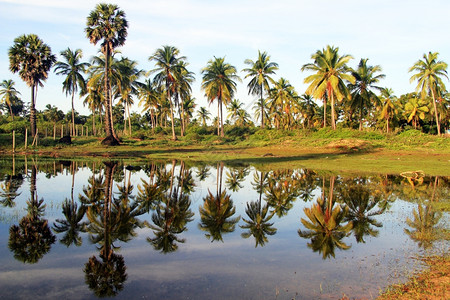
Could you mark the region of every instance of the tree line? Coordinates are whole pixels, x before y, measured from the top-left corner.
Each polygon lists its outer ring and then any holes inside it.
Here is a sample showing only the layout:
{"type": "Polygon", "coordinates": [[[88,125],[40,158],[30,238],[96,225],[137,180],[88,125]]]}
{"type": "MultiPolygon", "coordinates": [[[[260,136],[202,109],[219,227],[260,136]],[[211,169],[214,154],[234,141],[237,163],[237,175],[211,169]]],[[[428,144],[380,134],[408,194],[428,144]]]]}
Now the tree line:
{"type": "MultiPolygon", "coordinates": [[[[42,87],[52,68],[57,75],[63,76],[63,91],[71,97],[71,135],[75,135],[76,113],[74,107],[74,97],[78,92],[92,113],[92,131],[96,132],[96,120],[102,122],[106,138],[102,142],[109,145],[118,145],[120,141],[115,129],[117,121],[113,112],[119,110],[123,120],[123,131],[131,135],[132,119],[130,108],[138,100],[145,118],[135,117],[135,121],[148,124],[150,128],[171,125],[172,140],[177,140],[177,131],[183,137],[189,124],[196,123],[205,127],[212,114],[204,107],[200,107],[194,119],[196,104],[192,94],[192,84],[196,76],[189,68],[189,63],[176,47],[167,45],[157,49],[148,59],[156,65],[151,71],[140,70],[136,61],[122,55],[117,48],[125,44],[128,31],[128,23],[125,13],[117,5],[101,3],[88,15],[85,30],[86,36],[93,45],[100,45],[100,52],[88,62],[83,62],[82,50],[68,48],[60,53],[61,61],[57,60],[50,47],[35,34],[18,36],[9,50],[10,71],[19,75],[31,89],[31,98],[29,108],[25,107],[13,80],[2,80],[0,92],[3,109],[12,119],[20,112],[29,116],[32,137],[36,135],[36,111],[35,106],[38,87],[42,87]]],[[[253,107],[255,120],[259,122],[261,128],[293,129],[326,127],[329,123],[334,130],[338,126],[362,129],[368,127],[382,129],[389,132],[396,128],[410,126],[441,135],[441,131],[449,128],[450,116],[449,112],[450,98],[443,80],[447,78],[447,63],[440,60],[437,52],[426,53],[409,69],[411,82],[418,83],[415,92],[396,97],[392,89],[380,86],[380,80],[385,78],[380,65],[370,65],[367,58],[361,58],[356,69],[349,67],[348,63],[353,57],[347,54],[341,54],[338,47],[328,45],[312,54],[310,63],[305,64],[299,69],[310,74],[303,81],[309,85],[303,95],[299,94],[286,78],[274,79],[278,66],[265,51],[259,51],[256,60],[245,59],[244,79],[248,79],[248,93],[257,98],[253,107]]],[[[241,81],[236,67],[225,61],[225,57],[212,57],[201,71],[202,79],[201,88],[210,105],[217,102],[218,115],[212,122],[217,128],[217,135],[224,137],[224,123],[233,123],[238,126],[255,126],[250,115],[243,107],[243,103],[236,99],[237,82],[241,81]],[[226,106],[228,121],[224,116],[222,106],[226,106]]]]}

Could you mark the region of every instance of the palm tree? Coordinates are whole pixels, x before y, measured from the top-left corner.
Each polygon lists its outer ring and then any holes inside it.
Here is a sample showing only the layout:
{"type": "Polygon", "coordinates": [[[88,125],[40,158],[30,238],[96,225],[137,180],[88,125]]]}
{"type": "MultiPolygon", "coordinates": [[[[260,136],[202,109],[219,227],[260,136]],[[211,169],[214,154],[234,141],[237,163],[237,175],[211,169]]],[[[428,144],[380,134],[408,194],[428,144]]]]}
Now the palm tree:
{"type": "Polygon", "coordinates": [[[87,36],[91,43],[95,45],[101,41],[101,51],[105,57],[104,82],[105,108],[105,125],[106,137],[102,142],[103,144],[112,145],[118,145],[119,141],[115,133],[112,123],[112,102],[111,89],[109,79],[109,67],[110,57],[115,48],[124,45],[127,35],[128,22],[125,17],[125,14],[117,5],[100,3],[96,7],[89,15],[87,18],[87,26],[85,29],[87,36]]]}
{"type": "Polygon", "coordinates": [[[31,89],[30,118],[32,136],[35,137],[36,133],[36,111],[35,107],[36,99],[36,94],[38,86],[43,86],[42,80],[44,82],[48,77],[48,72],[56,60],[56,56],[51,53],[51,48],[46,44],[35,34],[18,36],[14,41],[14,45],[9,50],[10,71],[14,73],[18,73],[21,78],[31,89]]]}
{"type": "Polygon", "coordinates": [[[304,64],[301,69],[303,71],[307,70],[315,72],[315,74],[309,76],[304,79],[304,82],[310,84],[305,93],[312,96],[317,99],[322,99],[326,96],[331,102],[331,120],[332,128],[336,129],[335,118],[335,96],[338,101],[340,101],[345,97],[350,97],[349,93],[344,81],[347,81],[353,84],[355,83],[355,77],[348,73],[350,71],[346,64],[353,58],[351,55],[346,55],[340,56],[338,52],[339,48],[327,45],[326,49],[318,50],[311,57],[314,61],[314,63],[304,64]]]}
{"type": "Polygon", "coordinates": [[[79,62],[82,57],[82,50],[77,48],[74,52],[69,48],[65,49],[67,50],[61,51],[61,55],[64,58],[65,62],[61,61],[56,62],[54,71],[59,75],[66,75],[65,79],[63,82],[63,91],[65,91],[67,95],[72,94],[72,130],[71,135],[74,136],[75,134],[75,126],[74,103],[74,96],[80,87],[80,93],[83,94],[86,89],[86,83],[84,78],[81,73],[85,73],[89,64],[84,62],[79,62]]]}
{"type": "Polygon", "coordinates": [[[351,92],[350,106],[353,112],[359,110],[360,115],[359,118],[359,130],[362,131],[362,125],[363,115],[366,108],[367,110],[379,101],[378,96],[370,89],[374,89],[379,91],[383,89],[376,85],[380,79],[386,78],[384,74],[380,74],[376,75],[376,73],[383,71],[379,65],[372,66],[368,66],[367,63],[368,59],[361,59],[359,63],[356,71],[352,71],[351,73],[356,80],[354,84],[349,84],[349,88],[351,92]]]}
{"type": "Polygon", "coordinates": [[[247,86],[249,93],[253,95],[260,96],[259,102],[261,105],[261,128],[264,128],[264,113],[263,100],[264,92],[268,93],[270,89],[269,82],[274,83],[274,80],[269,76],[276,73],[275,72],[278,68],[278,64],[270,61],[270,57],[265,51],[263,52],[258,51],[258,57],[256,61],[253,61],[247,58],[244,63],[250,66],[250,67],[242,70],[248,74],[243,78],[252,78],[247,86]]]}
{"type": "Polygon", "coordinates": [[[442,91],[446,89],[444,84],[442,80],[442,76],[448,79],[446,68],[447,70],[447,63],[438,60],[438,52],[431,52],[423,55],[423,60],[418,60],[409,70],[409,72],[415,72],[415,74],[410,78],[410,82],[418,81],[416,92],[420,92],[422,100],[431,94],[434,109],[435,113],[435,117],[438,134],[440,136],[440,128],[437,108],[436,105],[436,99],[440,91],[442,91]]]}
{"type": "Polygon", "coordinates": [[[188,63],[184,61],[179,61],[179,71],[177,75],[176,81],[175,102],[179,109],[180,120],[181,126],[181,136],[184,136],[185,128],[186,124],[185,113],[185,102],[196,98],[191,98],[191,93],[192,89],[190,84],[195,80],[194,73],[187,70],[188,63]]]}
{"type": "Polygon", "coordinates": [[[151,74],[157,72],[154,78],[155,83],[162,89],[165,91],[168,103],[170,104],[170,108],[172,127],[172,139],[177,141],[175,130],[174,109],[174,105],[172,99],[176,91],[177,83],[181,73],[185,68],[183,63],[185,63],[186,57],[182,56],[179,57],[180,50],[173,46],[164,46],[161,48],[157,49],[153,55],[149,57],[149,60],[155,62],[156,68],[150,71],[151,74]]]}
{"type": "Polygon", "coordinates": [[[236,84],[235,80],[240,80],[239,76],[236,75],[236,68],[228,63],[225,63],[225,58],[218,58],[214,57],[214,60],[209,60],[207,66],[202,69],[203,78],[201,87],[205,92],[205,94],[210,104],[216,99],[218,103],[218,119],[220,122],[220,129],[218,126],[218,135],[224,137],[222,104],[228,104],[233,99],[236,91],[236,84]]]}
{"type": "Polygon", "coordinates": [[[243,103],[242,103],[237,99],[233,99],[229,104],[229,106],[227,106],[228,113],[227,118],[230,118],[236,122],[236,120],[239,116],[239,111],[243,109],[243,103]]]}
{"type": "Polygon", "coordinates": [[[407,118],[407,122],[411,122],[411,120],[413,124],[415,129],[417,129],[417,124],[421,118],[423,121],[425,118],[425,113],[429,113],[429,109],[424,100],[416,97],[418,96],[414,93],[411,94],[408,94],[408,101],[404,106],[404,111],[405,115],[407,118]]]}
{"type": "Polygon", "coordinates": [[[381,102],[382,100],[381,112],[379,118],[380,119],[385,119],[386,121],[386,132],[389,133],[389,125],[390,121],[398,112],[398,110],[396,106],[394,101],[396,98],[392,89],[388,88],[383,88],[381,91],[381,102]]]}
{"type": "Polygon", "coordinates": [[[5,103],[8,107],[13,121],[14,119],[14,115],[12,110],[12,106],[14,99],[18,98],[18,95],[20,95],[20,91],[19,93],[14,87],[15,83],[13,80],[3,80],[0,86],[3,89],[0,89],[0,95],[2,95],[1,101],[5,103]]]}
{"type": "Polygon", "coordinates": [[[158,122],[155,116],[155,112],[157,111],[160,101],[162,94],[156,87],[154,83],[150,79],[146,79],[144,83],[139,84],[138,92],[138,96],[140,100],[139,105],[143,107],[143,112],[148,111],[150,112],[152,126],[153,130],[157,125],[158,122]]]}
{"type": "MultiPolygon", "coordinates": [[[[143,72],[142,70],[137,70],[137,62],[126,58],[122,58],[118,63],[117,67],[120,79],[117,85],[117,89],[120,96],[120,100],[118,104],[124,104],[125,115],[128,117],[129,135],[131,135],[131,117],[129,108],[134,104],[132,96],[138,94],[138,88],[139,84],[137,81],[143,72]]],[[[126,131],[126,117],[124,125],[124,131],[126,131]]]]}
{"type": "Polygon", "coordinates": [[[197,113],[198,117],[201,119],[203,127],[206,127],[206,121],[211,119],[210,118],[211,113],[204,107],[200,107],[199,111],[197,113]]]}
{"type": "Polygon", "coordinates": [[[280,78],[275,84],[275,85],[270,91],[270,102],[269,104],[271,113],[285,113],[279,116],[282,118],[275,118],[276,128],[279,128],[280,125],[284,127],[284,129],[290,129],[293,121],[292,110],[294,105],[294,101],[298,98],[298,95],[293,87],[286,78],[280,78]]]}
{"type": "Polygon", "coordinates": [[[269,98],[266,98],[262,99],[258,99],[258,101],[256,101],[252,108],[254,111],[254,116],[255,120],[259,120],[259,118],[263,115],[265,122],[266,123],[270,125],[269,115],[268,110],[269,102],[269,98]]]}

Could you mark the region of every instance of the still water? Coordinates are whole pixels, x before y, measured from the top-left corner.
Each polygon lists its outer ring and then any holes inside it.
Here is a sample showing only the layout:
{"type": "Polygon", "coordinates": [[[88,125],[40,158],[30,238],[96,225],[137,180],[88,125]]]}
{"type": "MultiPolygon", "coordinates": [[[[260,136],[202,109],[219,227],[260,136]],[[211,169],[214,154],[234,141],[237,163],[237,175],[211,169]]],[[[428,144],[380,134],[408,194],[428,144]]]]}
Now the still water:
{"type": "Polygon", "coordinates": [[[251,165],[189,165],[175,160],[167,163],[151,162],[140,165],[129,165],[118,162],[38,161],[24,158],[11,162],[2,161],[0,188],[0,296],[5,299],[50,299],[63,297],[69,299],[93,299],[104,296],[128,299],[335,299],[343,296],[373,298],[389,284],[402,281],[409,272],[420,267],[414,258],[417,254],[448,251],[448,215],[434,210],[428,203],[449,201],[450,177],[429,177],[421,172],[411,172],[398,175],[343,174],[305,169],[260,169],[251,165]]]}

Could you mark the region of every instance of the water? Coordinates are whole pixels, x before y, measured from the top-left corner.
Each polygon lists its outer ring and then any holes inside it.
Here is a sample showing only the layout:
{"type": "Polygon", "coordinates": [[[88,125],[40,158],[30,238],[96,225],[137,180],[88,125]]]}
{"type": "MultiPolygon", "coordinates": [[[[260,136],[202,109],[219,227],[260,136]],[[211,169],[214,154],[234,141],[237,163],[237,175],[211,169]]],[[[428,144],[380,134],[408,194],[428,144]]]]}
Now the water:
{"type": "Polygon", "coordinates": [[[118,163],[55,161],[38,162],[34,160],[15,159],[14,167],[2,161],[0,192],[0,283],[0,293],[4,299],[22,298],[45,299],[61,297],[72,299],[94,299],[100,296],[130,299],[335,299],[343,296],[373,298],[389,284],[403,280],[410,271],[420,267],[414,258],[417,254],[448,251],[448,242],[442,240],[444,228],[448,228],[448,215],[432,211],[428,201],[449,201],[449,177],[430,177],[417,173],[394,175],[342,174],[304,169],[260,170],[250,165],[229,166],[222,164],[189,166],[182,162],[152,163],[131,166],[118,163]],[[72,240],[65,214],[76,215],[75,204],[80,217],[72,225],[72,240]],[[421,224],[415,224],[414,211],[426,217],[421,224]]]}

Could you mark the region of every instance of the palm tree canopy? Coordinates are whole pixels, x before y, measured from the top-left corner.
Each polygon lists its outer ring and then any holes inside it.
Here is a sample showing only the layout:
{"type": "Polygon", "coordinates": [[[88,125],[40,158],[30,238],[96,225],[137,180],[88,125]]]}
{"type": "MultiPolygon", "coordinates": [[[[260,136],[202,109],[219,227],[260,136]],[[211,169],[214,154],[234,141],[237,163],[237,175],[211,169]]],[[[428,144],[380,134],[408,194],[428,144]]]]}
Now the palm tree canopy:
{"type": "Polygon", "coordinates": [[[56,56],[51,53],[51,48],[46,44],[35,34],[31,34],[27,35],[18,36],[14,41],[14,45],[9,50],[10,71],[14,73],[18,73],[22,80],[26,82],[28,86],[33,87],[38,85],[43,86],[42,81],[45,81],[48,77],[48,73],[53,64],[56,60],[56,56]]]}
{"type": "Polygon", "coordinates": [[[275,74],[275,71],[278,70],[278,64],[274,62],[270,62],[270,56],[265,51],[263,52],[258,51],[258,57],[256,61],[248,59],[243,62],[250,67],[242,70],[248,74],[243,78],[251,78],[251,79],[247,86],[248,88],[249,94],[257,95],[258,96],[262,96],[263,90],[267,91],[270,89],[269,82],[274,83],[274,81],[269,75],[275,74]]]}
{"type": "Polygon", "coordinates": [[[9,106],[10,106],[13,99],[19,97],[17,96],[21,93],[14,88],[15,83],[13,80],[9,79],[10,80],[3,80],[0,84],[0,96],[2,96],[1,101],[5,103],[9,106]]]}
{"type": "Polygon", "coordinates": [[[315,72],[315,74],[308,76],[303,81],[310,84],[305,93],[321,100],[327,91],[328,94],[333,93],[340,102],[345,97],[349,96],[344,80],[355,84],[355,79],[353,75],[349,74],[349,69],[346,64],[353,58],[351,55],[344,55],[340,56],[338,53],[339,47],[328,46],[324,49],[318,50],[311,57],[315,62],[303,65],[301,69],[303,71],[307,70],[315,72]]]}
{"type": "Polygon", "coordinates": [[[442,76],[448,79],[446,68],[449,66],[445,62],[438,60],[438,52],[431,52],[423,55],[423,60],[418,60],[409,70],[409,72],[417,72],[411,76],[410,81],[411,83],[417,80],[418,82],[416,89],[416,92],[421,92],[421,98],[426,98],[432,90],[436,96],[436,91],[440,89],[445,90],[445,85],[442,80],[442,76]]]}
{"type": "Polygon", "coordinates": [[[205,91],[205,95],[210,103],[216,98],[221,100],[226,104],[230,102],[234,97],[236,90],[236,84],[235,80],[241,81],[240,80],[239,76],[235,74],[237,73],[236,68],[228,63],[225,63],[225,57],[219,58],[214,57],[214,60],[209,60],[206,67],[202,69],[203,79],[201,86],[201,88],[205,91]]]}
{"type": "Polygon", "coordinates": [[[92,44],[96,45],[99,41],[103,40],[101,43],[101,52],[106,53],[107,49],[110,54],[115,48],[124,44],[127,36],[128,23],[124,11],[120,10],[117,5],[111,4],[99,3],[96,7],[89,15],[87,19],[87,26],[85,30],[87,37],[92,44]]]}
{"type": "Polygon", "coordinates": [[[368,59],[361,59],[358,65],[357,70],[350,72],[355,78],[355,84],[349,84],[349,87],[352,92],[352,98],[356,97],[360,97],[365,99],[366,101],[372,99],[376,99],[378,98],[372,90],[373,89],[380,91],[383,89],[376,85],[381,79],[385,78],[385,74],[375,74],[382,71],[382,67],[378,65],[372,66],[367,65],[368,59]]]}
{"type": "Polygon", "coordinates": [[[154,78],[154,82],[159,86],[165,86],[166,89],[170,89],[173,94],[175,91],[175,84],[177,77],[177,73],[186,68],[184,63],[187,57],[183,56],[179,56],[180,52],[179,49],[173,46],[168,46],[166,45],[161,48],[157,49],[153,55],[149,57],[149,61],[154,61],[156,66],[157,67],[148,73],[157,73],[154,78]]]}
{"type": "Polygon", "coordinates": [[[60,53],[64,58],[65,62],[61,61],[56,62],[55,67],[55,71],[57,75],[65,75],[66,77],[63,83],[63,91],[65,91],[67,95],[71,94],[75,94],[78,90],[79,87],[82,94],[86,89],[86,83],[82,74],[86,72],[87,68],[89,67],[89,63],[83,62],[79,62],[82,57],[82,50],[77,48],[74,52],[69,48],[68,48],[60,53]]]}

